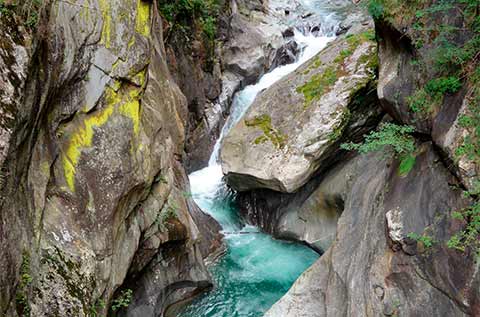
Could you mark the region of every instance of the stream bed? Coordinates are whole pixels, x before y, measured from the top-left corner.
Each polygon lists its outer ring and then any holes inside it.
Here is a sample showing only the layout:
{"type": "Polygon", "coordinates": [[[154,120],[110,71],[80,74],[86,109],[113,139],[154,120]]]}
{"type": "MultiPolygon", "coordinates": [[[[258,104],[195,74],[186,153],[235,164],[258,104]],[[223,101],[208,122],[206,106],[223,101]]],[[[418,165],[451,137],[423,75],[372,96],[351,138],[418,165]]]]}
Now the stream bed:
{"type": "MultiPolygon", "coordinates": [[[[294,70],[321,50],[334,38],[333,33],[322,36],[304,35],[296,31],[294,40],[304,48],[296,63],[281,66],[262,76],[257,84],[248,86],[236,94],[232,106],[231,112],[213,152],[208,167],[190,174],[191,191],[193,198],[203,211],[214,217],[222,227],[227,250],[225,255],[209,267],[215,286],[213,290],[199,297],[186,306],[178,316],[182,317],[254,317],[261,316],[278,300],[285,294],[299,275],[319,258],[319,254],[302,244],[277,240],[261,232],[255,227],[243,224],[233,203],[232,194],[222,179],[223,175],[218,160],[219,149],[222,138],[243,115],[254,100],[257,94],[294,70]]],[[[305,1],[305,5],[314,5],[323,1],[305,1]]],[[[331,16],[324,15],[324,19],[332,19],[331,16]]]]}

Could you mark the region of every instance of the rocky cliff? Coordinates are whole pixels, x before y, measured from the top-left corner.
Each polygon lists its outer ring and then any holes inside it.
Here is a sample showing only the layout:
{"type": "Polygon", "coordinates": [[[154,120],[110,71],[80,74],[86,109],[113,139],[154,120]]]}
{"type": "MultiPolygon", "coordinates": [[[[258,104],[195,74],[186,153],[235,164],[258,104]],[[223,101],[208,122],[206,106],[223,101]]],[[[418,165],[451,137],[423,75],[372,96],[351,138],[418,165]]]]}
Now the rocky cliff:
{"type": "Polygon", "coordinates": [[[0,162],[2,166],[0,230],[1,243],[0,304],[1,316],[95,316],[121,312],[129,316],[162,315],[167,306],[211,285],[203,259],[220,245],[217,223],[197,209],[187,194],[190,188],[182,164],[185,142],[185,127],[189,116],[186,99],[174,81],[167,67],[161,19],[156,1],[133,0],[63,1],[28,2],[26,11],[13,1],[1,2],[1,48],[0,52],[1,88],[0,162]],[[125,310],[126,302],[132,302],[125,310]]]}
{"type": "Polygon", "coordinates": [[[376,61],[375,42],[378,46],[378,64],[369,62],[375,70],[370,78],[360,69],[349,73],[349,64],[357,65],[362,44],[349,49],[341,41],[348,43],[349,35],[339,37],[299,72],[269,88],[258,97],[244,118],[225,139],[222,149],[222,166],[229,185],[240,191],[237,200],[246,219],[278,237],[303,241],[323,253],[319,261],[303,274],[285,296],[273,306],[266,316],[473,316],[480,315],[478,261],[479,240],[478,175],[478,54],[478,1],[406,1],[372,0],[362,2],[376,22],[374,39],[359,43],[372,43],[372,48],[362,60],[376,61]],[[361,109],[369,114],[339,120],[346,113],[355,114],[361,101],[361,109]],[[356,90],[348,84],[366,78],[364,86],[374,88],[356,90]],[[340,61],[346,66],[339,74],[331,61],[340,61]],[[321,69],[310,78],[312,65],[321,69]],[[370,118],[370,125],[361,124],[363,118],[370,118]],[[351,130],[365,135],[361,143],[358,135],[351,130]],[[382,121],[377,118],[388,112],[382,121]]]}

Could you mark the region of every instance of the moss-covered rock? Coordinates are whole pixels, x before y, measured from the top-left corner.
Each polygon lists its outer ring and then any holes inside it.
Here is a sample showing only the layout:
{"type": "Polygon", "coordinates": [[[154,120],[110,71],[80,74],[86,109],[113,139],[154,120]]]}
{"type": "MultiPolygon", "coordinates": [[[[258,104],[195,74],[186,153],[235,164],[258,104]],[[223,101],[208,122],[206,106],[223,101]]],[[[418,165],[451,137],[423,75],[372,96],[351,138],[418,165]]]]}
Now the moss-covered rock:
{"type": "Polygon", "coordinates": [[[362,101],[361,95],[368,96],[367,88],[375,81],[377,61],[377,49],[372,21],[365,26],[356,28],[332,42],[321,52],[294,72],[278,82],[257,97],[245,116],[230,132],[224,139],[221,151],[222,168],[230,185],[241,191],[258,188],[267,188],[284,192],[293,192],[306,183],[313,173],[338,152],[338,143],[359,120],[369,120],[366,118],[378,116],[378,110],[368,113],[368,109],[372,109],[372,103],[362,101]],[[360,112],[369,114],[359,116],[360,112]]]}

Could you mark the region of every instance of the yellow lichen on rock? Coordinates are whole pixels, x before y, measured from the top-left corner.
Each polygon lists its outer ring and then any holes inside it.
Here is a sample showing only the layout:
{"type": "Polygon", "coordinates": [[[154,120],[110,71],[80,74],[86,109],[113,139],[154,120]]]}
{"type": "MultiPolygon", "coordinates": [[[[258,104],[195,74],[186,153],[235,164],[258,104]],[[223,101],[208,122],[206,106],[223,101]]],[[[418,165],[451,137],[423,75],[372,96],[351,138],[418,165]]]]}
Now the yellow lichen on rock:
{"type": "Polygon", "coordinates": [[[110,0],[99,0],[99,4],[103,19],[103,25],[101,37],[101,43],[105,45],[106,48],[110,48],[111,44],[111,30],[112,18],[111,13],[110,0]]]}
{"type": "MultiPolygon", "coordinates": [[[[121,115],[128,118],[132,121],[133,132],[135,136],[138,135],[140,128],[140,101],[143,89],[132,85],[122,85],[120,81],[115,81],[112,86],[107,88],[105,94],[105,107],[101,110],[93,114],[87,115],[80,128],[77,129],[70,138],[66,151],[63,156],[63,162],[65,178],[68,186],[71,191],[75,191],[75,181],[76,167],[80,159],[82,148],[87,148],[92,146],[95,129],[104,125],[113,114],[121,115]]],[[[145,71],[142,71],[143,75],[144,76],[145,71]]]]}
{"type": "Polygon", "coordinates": [[[105,108],[98,112],[85,118],[82,127],[75,131],[68,144],[66,152],[63,156],[63,163],[66,182],[71,191],[75,191],[75,170],[81,155],[81,148],[91,147],[94,133],[94,128],[98,128],[105,124],[113,113],[114,109],[114,104],[108,104],[105,108]]]}
{"type": "Polygon", "coordinates": [[[136,25],[136,32],[146,37],[150,36],[150,5],[147,1],[137,0],[137,4],[136,25]]]}
{"type": "Polygon", "coordinates": [[[133,77],[133,81],[136,83],[138,83],[138,85],[143,87],[144,83],[145,85],[146,73],[146,69],[143,70],[139,72],[134,76],[133,77]]]}
{"type": "Polygon", "coordinates": [[[119,112],[123,115],[131,119],[133,124],[134,135],[137,135],[139,131],[140,121],[140,104],[139,97],[140,91],[137,89],[132,89],[125,98],[126,100],[119,108],[119,112]]]}

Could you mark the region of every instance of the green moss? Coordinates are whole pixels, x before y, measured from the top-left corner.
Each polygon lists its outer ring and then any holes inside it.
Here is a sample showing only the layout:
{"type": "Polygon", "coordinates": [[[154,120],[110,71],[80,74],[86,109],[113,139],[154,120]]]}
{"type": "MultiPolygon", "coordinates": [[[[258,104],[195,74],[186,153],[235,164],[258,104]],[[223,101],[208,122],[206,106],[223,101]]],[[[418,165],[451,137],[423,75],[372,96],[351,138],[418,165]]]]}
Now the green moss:
{"type": "Polygon", "coordinates": [[[258,144],[256,145],[261,144],[267,142],[269,139],[264,135],[258,137],[254,140],[254,144],[258,144]]]}
{"type": "MultiPolygon", "coordinates": [[[[358,46],[367,41],[373,41],[375,38],[375,34],[373,30],[369,30],[358,34],[347,35],[346,40],[348,44],[348,48],[341,50],[337,57],[333,60],[333,64],[325,68],[322,73],[316,74],[311,77],[309,81],[296,88],[297,93],[303,93],[305,100],[305,107],[308,107],[312,101],[320,98],[331,90],[339,77],[341,77],[344,72],[344,65],[345,59],[353,54],[358,47],[358,46]]],[[[368,68],[375,69],[378,67],[378,58],[375,53],[373,56],[366,54],[359,58],[358,65],[366,63],[368,68]]],[[[312,65],[302,74],[307,75],[310,71],[323,65],[322,61],[317,56],[312,65]]]]}
{"type": "Polygon", "coordinates": [[[259,128],[265,134],[257,138],[254,141],[255,144],[265,143],[269,139],[275,147],[280,148],[284,148],[286,141],[286,136],[272,126],[271,120],[270,116],[264,114],[256,117],[250,120],[245,120],[246,126],[259,128]]]}
{"type": "Polygon", "coordinates": [[[358,34],[351,34],[346,37],[347,42],[349,45],[349,50],[352,52],[361,44],[368,41],[375,41],[375,34],[373,29],[370,29],[366,31],[358,34]]]}
{"type": "Polygon", "coordinates": [[[378,56],[375,52],[375,54],[365,54],[359,57],[359,58],[357,62],[356,68],[357,70],[360,65],[365,65],[367,70],[374,72],[379,68],[379,61],[378,56]]]}
{"type": "Polygon", "coordinates": [[[307,105],[313,101],[313,100],[318,99],[326,93],[327,93],[331,90],[337,79],[338,73],[336,67],[331,66],[326,68],[323,73],[317,74],[312,76],[309,81],[301,86],[297,87],[296,91],[303,94],[307,105]]]}
{"type": "Polygon", "coordinates": [[[353,51],[349,49],[345,49],[341,51],[339,55],[335,58],[334,62],[337,63],[343,64],[345,59],[353,54],[353,51]]]}
{"type": "Polygon", "coordinates": [[[347,108],[342,111],[342,116],[340,121],[334,128],[331,134],[329,135],[328,139],[331,141],[335,141],[339,139],[342,135],[344,130],[348,123],[351,117],[351,113],[349,109],[347,108]]]}
{"type": "Polygon", "coordinates": [[[407,154],[401,159],[400,164],[398,170],[398,174],[401,176],[406,176],[412,170],[414,166],[416,161],[416,157],[412,154],[407,154]]]}

